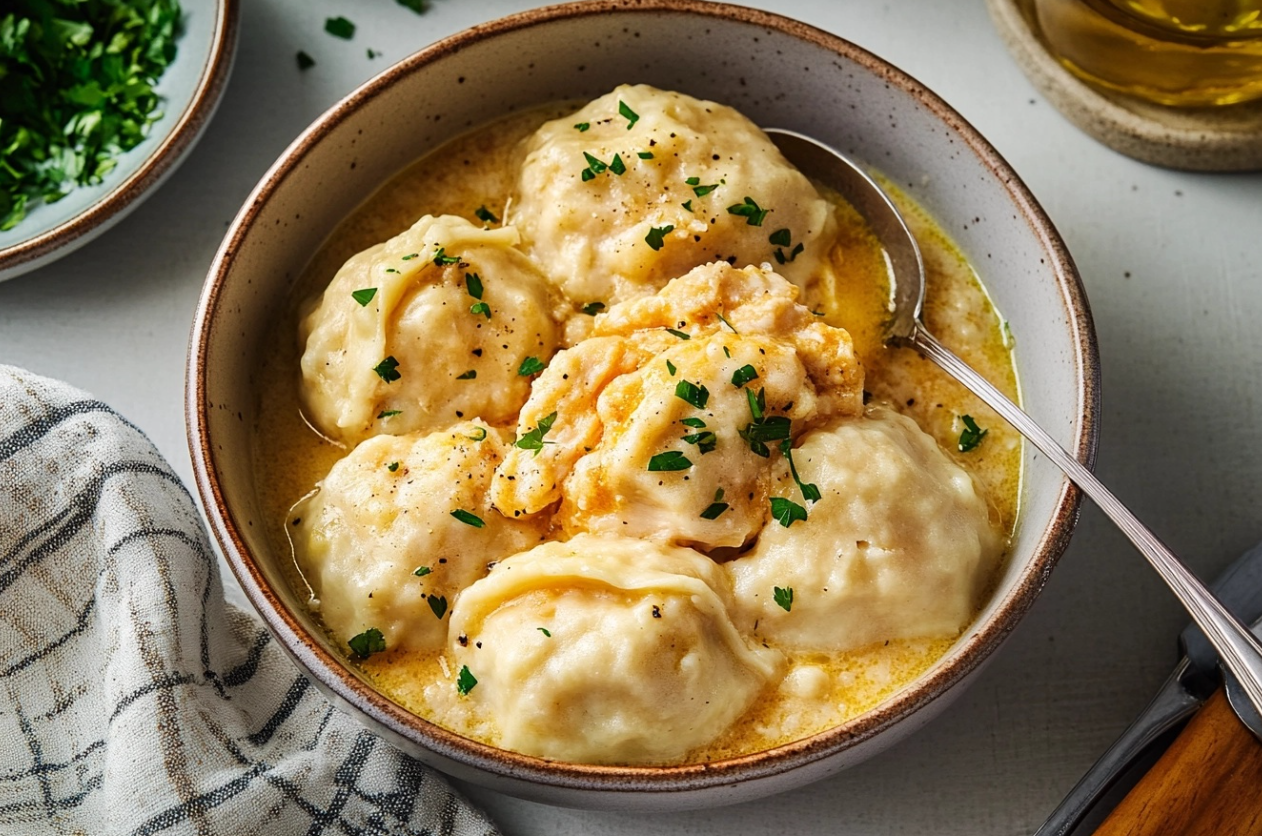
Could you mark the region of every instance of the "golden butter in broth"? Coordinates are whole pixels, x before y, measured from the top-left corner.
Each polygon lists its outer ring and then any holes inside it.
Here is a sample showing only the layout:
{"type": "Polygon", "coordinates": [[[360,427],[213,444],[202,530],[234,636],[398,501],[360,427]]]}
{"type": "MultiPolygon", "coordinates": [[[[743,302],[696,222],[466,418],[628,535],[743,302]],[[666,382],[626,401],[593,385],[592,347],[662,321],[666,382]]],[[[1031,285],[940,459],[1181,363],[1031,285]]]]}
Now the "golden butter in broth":
{"type": "MultiPolygon", "coordinates": [[[[259,375],[259,408],[254,429],[254,464],[271,547],[292,554],[288,531],[296,522],[291,510],[348,450],[321,438],[300,415],[298,322],[347,258],[404,230],[425,214],[454,214],[475,221],[479,207],[511,221],[512,208],[504,197],[512,193],[521,142],[544,122],[572,112],[573,105],[561,104],[513,115],[453,140],[400,173],[348,216],[313,257],[292,289],[285,320],[274,330],[259,375]]],[[[885,257],[871,231],[853,209],[825,190],[837,207],[841,231],[829,271],[803,300],[830,323],[849,329],[866,371],[866,388],[876,400],[889,403],[912,418],[979,482],[1003,531],[1011,533],[1016,520],[1020,490],[1021,440],[1001,419],[931,363],[910,350],[885,348],[880,339],[890,312],[890,286],[885,257]],[[962,415],[971,415],[988,433],[976,450],[958,451],[962,415]]],[[[689,755],[690,763],[751,753],[828,729],[872,709],[929,669],[953,645],[955,638],[899,640],[840,654],[790,653],[787,672],[744,717],[710,746],[689,755]]],[[[1018,394],[1010,337],[971,266],[936,224],[907,197],[886,183],[920,243],[927,270],[926,324],[934,334],[1012,398],[1018,394]]],[[[495,745],[496,729],[475,717],[454,686],[456,671],[446,654],[389,651],[358,664],[376,686],[402,706],[456,732],[495,745]]],[[[302,596],[307,592],[306,582],[291,563],[290,583],[302,596]]]]}

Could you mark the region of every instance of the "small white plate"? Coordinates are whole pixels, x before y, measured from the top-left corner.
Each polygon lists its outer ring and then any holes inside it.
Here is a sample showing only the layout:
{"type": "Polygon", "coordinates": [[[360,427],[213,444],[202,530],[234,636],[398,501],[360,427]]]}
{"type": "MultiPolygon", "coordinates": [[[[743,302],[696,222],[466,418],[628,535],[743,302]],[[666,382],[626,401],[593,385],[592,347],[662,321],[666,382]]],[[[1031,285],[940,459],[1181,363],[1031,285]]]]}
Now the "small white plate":
{"type": "Polygon", "coordinates": [[[151,126],[149,137],[120,157],[118,165],[99,185],[76,188],[55,204],[37,204],[13,229],[0,232],[0,281],[12,278],[73,252],[121,220],[159,186],[187,156],[209,122],[226,87],[236,46],[239,14],[239,0],[183,0],[183,33],[177,41],[177,54],[155,88],[163,98],[164,117],[151,126]]]}

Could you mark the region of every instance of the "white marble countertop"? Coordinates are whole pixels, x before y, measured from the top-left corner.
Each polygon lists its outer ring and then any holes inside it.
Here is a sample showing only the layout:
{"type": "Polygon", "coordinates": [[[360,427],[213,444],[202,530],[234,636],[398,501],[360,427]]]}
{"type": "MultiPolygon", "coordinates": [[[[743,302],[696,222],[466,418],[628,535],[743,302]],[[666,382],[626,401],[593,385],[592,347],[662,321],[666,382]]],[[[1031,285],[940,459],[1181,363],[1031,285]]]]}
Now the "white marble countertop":
{"type": "MultiPolygon", "coordinates": [[[[1098,473],[1202,575],[1211,576],[1262,536],[1262,328],[1262,235],[1262,175],[1187,174],[1150,168],[1118,155],[1078,132],[1038,96],[1003,49],[980,0],[764,0],[747,4],[790,15],[855,41],[905,69],[940,94],[986,135],[1024,178],[1061,230],[1081,269],[1096,319],[1103,362],[1103,418],[1098,473]]],[[[1034,609],[982,677],[946,714],[907,742],[847,772],[802,790],[738,807],[665,816],[606,814],[554,809],[470,788],[509,836],[600,834],[1019,834],[1031,832],[1155,690],[1175,660],[1175,635],[1187,620],[1172,595],[1094,508],[1088,507],[1072,543],[1034,609]]],[[[303,127],[355,86],[413,50],[467,26],[537,5],[529,0],[435,0],[421,17],[388,0],[246,0],[236,70],[217,116],[191,158],[145,205],[100,239],[58,262],[0,285],[0,360],[85,387],[141,426],[191,486],[182,410],[183,374],[189,325],[204,276],[222,234],[256,180],[303,127]],[[360,27],[350,44],[323,34],[323,20],[342,13],[360,27]],[[301,48],[315,57],[318,66],[300,75],[293,56],[301,48]]]]}

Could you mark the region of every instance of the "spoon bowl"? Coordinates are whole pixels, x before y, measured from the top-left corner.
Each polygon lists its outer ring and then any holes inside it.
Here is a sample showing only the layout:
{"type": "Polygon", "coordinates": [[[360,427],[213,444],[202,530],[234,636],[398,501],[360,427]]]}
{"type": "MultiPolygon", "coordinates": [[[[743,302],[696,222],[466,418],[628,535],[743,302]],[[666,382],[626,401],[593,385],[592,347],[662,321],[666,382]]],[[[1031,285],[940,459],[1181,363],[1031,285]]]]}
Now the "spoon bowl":
{"type": "Polygon", "coordinates": [[[772,128],[765,131],[790,162],[836,190],[864,217],[888,255],[892,277],[894,311],[885,332],[885,342],[912,347],[931,360],[996,411],[1088,494],[1152,564],[1217,650],[1234,682],[1229,681],[1229,690],[1246,699],[1256,713],[1262,714],[1262,642],[1145,526],[1086,468],[1025,412],[929,333],[921,321],[925,290],[925,271],[917,243],[903,217],[883,189],[853,161],[834,149],[803,134],[772,128]]]}

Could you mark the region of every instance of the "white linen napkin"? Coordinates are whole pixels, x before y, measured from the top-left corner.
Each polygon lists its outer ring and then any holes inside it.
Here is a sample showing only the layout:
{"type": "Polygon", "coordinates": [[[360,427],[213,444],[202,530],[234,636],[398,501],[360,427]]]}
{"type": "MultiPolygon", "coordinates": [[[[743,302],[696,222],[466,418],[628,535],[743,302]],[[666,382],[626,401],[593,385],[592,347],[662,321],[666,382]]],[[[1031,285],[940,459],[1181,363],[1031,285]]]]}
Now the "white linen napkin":
{"type": "Polygon", "coordinates": [[[144,435],[106,405],[69,386],[0,365],[0,834],[49,834],[430,834],[493,836],[498,830],[435,773],[389,746],[334,708],[303,678],[268,632],[255,619],[224,602],[216,563],[191,497],[144,435]]]}

